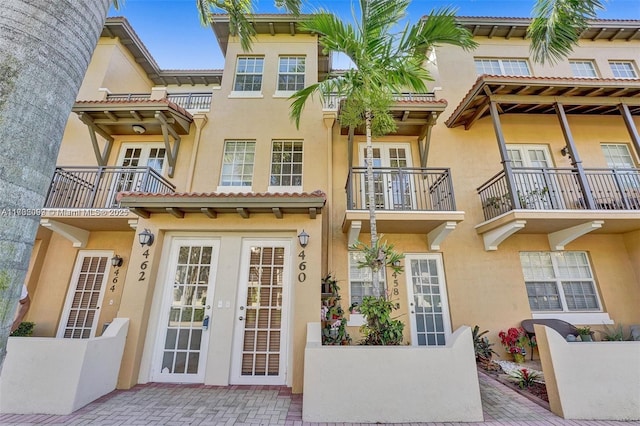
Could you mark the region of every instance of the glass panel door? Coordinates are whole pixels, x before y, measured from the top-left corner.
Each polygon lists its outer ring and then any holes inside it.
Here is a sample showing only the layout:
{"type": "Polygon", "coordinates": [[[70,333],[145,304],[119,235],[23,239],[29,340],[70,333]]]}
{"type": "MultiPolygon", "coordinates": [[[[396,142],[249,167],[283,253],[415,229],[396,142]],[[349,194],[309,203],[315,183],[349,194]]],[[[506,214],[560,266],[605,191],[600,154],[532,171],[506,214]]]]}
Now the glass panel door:
{"type": "Polygon", "coordinates": [[[509,144],[507,151],[514,168],[514,177],[517,194],[522,209],[543,209],[562,208],[564,204],[561,196],[562,192],[558,183],[557,177],[554,171],[549,169],[553,167],[551,162],[548,147],[544,145],[513,145],[509,144]],[[516,170],[521,167],[524,170],[516,170]]]}
{"type": "Polygon", "coordinates": [[[243,384],[285,384],[286,352],[286,337],[287,325],[286,316],[288,281],[289,249],[287,244],[261,242],[248,244],[243,249],[244,262],[239,292],[232,374],[232,383],[243,384]]]}
{"type": "Polygon", "coordinates": [[[175,239],[172,244],[170,266],[165,285],[163,311],[160,321],[161,326],[153,376],[155,381],[203,383],[208,344],[209,328],[215,278],[215,266],[217,262],[217,240],[196,240],[175,239]]]}
{"type": "Polygon", "coordinates": [[[408,295],[409,299],[412,346],[442,346],[446,344],[446,340],[451,334],[451,327],[448,308],[448,304],[441,256],[437,254],[418,254],[405,256],[408,295]]]}
{"type": "MultiPolygon", "coordinates": [[[[409,144],[393,144],[375,143],[373,149],[373,167],[378,169],[374,171],[374,188],[376,208],[386,210],[408,210],[414,207],[414,203],[411,176],[406,169],[412,167],[409,144]]],[[[363,205],[368,207],[367,184],[366,173],[362,181],[361,195],[363,194],[363,205]]],[[[366,167],[366,144],[360,144],[361,167],[366,167]]]]}

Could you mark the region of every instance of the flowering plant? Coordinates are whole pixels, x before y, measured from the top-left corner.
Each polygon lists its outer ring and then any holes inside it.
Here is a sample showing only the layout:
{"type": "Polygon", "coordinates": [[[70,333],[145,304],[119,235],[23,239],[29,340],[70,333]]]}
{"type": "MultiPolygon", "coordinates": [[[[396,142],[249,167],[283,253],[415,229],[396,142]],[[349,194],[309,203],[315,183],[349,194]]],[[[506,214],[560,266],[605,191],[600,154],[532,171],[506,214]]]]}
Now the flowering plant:
{"type": "Polygon", "coordinates": [[[540,373],[534,370],[529,370],[525,368],[520,369],[510,373],[510,378],[515,381],[521,389],[529,388],[535,382],[539,380],[541,376],[540,373]]]}
{"type": "Polygon", "coordinates": [[[520,327],[521,328],[509,328],[507,332],[501,331],[498,335],[501,340],[501,342],[507,352],[511,354],[517,354],[526,355],[526,346],[530,345],[530,341],[524,329],[520,327]]]}

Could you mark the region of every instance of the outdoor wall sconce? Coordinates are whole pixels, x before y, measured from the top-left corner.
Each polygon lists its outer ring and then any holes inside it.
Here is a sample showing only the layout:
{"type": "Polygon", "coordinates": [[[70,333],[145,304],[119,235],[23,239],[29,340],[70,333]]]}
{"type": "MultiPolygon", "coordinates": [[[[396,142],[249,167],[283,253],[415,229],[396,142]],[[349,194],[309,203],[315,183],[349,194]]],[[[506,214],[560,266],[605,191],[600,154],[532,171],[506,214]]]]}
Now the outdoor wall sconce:
{"type": "Polygon", "coordinates": [[[568,147],[566,146],[562,148],[560,152],[561,152],[562,156],[565,157],[568,155],[568,147]]]}
{"type": "Polygon", "coordinates": [[[139,240],[140,243],[142,247],[147,246],[151,247],[154,241],[154,236],[149,229],[145,229],[144,231],[138,234],[139,240]]]}
{"type": "Polygon", "coordinates": [[[308,245],[309,239],[309,234],[305,233],[304,228],[298,236],[297,236],[301,247],[304,248],[308,245]]]}
{"type": "Polygon", "coordinates": [[[120,256],[116,254],[111,258],[111,263],[113,267],[121,267],[123,263],[123,258],[120,256]]]}
{"type": "Polygon", "coordinates": [[[143,134],[146,132],[146,128],[144,126],[138,125],[134,125],[133,124],[132,129],[136,134],[143,134]]]}

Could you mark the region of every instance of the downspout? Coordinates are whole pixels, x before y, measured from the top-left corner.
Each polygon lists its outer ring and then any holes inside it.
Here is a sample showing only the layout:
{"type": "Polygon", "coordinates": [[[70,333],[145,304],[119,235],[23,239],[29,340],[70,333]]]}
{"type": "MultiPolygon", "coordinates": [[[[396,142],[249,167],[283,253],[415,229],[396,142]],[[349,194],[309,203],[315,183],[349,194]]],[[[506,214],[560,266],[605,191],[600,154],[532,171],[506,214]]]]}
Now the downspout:
{"type": "Polygon", "coordinates": [[[578,155],[563,106],[559,103],[555,103],[554,107],[556,111],[569,153],[572,160],[572,166],[578,171],[578,182],[584,198],[587,209],[593,210],[595,206],[588,182],[580,159],[578,155]]]}
{"type": "Polygon", "coordinates": [[[333,250],[332,239],[331,237],[333,233],[333,209],[332,211],[333,192],[333,127],[336,118],[335,113],[331,112],[332,113],[323,113],[323,119],[324,125],[327,131],[327,137],[326,135],[327,145],[327,199],[324,210],[327,215],[327,234],[325,240],[327,243],[326,253],[327,251],[327,269],[326,274],[333,270],[333,259],[332,254],[333,250]]]}
{"type": "Polygon", "coordinates": [[[503,132],[501,126],[496,101],[490,101],[490,113],[499,147],[500,154],[505,174],[505,178],[510,200],[515,209],[520,209],[521,207],[519,197],[516,196],[516,188],[512,168],[512,162],[509,158],[503,132]]]}

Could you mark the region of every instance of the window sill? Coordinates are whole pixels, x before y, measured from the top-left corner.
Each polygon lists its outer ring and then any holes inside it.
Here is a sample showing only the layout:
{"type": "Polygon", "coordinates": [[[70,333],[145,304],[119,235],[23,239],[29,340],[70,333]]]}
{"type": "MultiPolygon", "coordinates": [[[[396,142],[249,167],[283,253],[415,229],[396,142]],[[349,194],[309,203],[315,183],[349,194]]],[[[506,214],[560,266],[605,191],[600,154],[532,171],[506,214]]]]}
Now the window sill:
{"type": "Polygon", "coordinates": [[[288,98],[292,96],[297,91],[276,91],[273,96],[273,98],[288,98]]]}
{"type": "Polygon", "coordinates": [[[532,313],[532,319],[559,319],[570,323],[574,325],[590,325],[613,324],[614,322],[606,312],[556,312],[552,313],[532,313]]]}
{"type": "Polygon", "coordinates": [[[252,187],[250,186],[218,186],[216,191],[220,193],[248,193],[252,192],[252,187]]]}
{"type": "Polygon", "coordinates": [[[262,93],[263,92],[253,91],[233,91],[229,94],[228,98],[262,98],[264,97],[262,93]]]}
{"type": "Polygon", "coordinates": [[[299,193],[303,192],[302,190],[302,186],[268,186],[267,192],[272,193],[299,193]]]}

